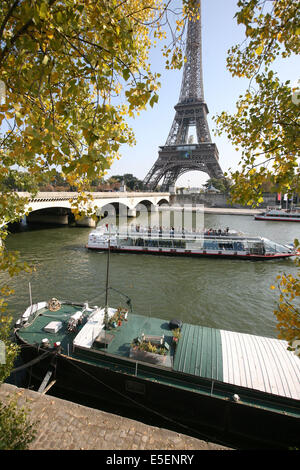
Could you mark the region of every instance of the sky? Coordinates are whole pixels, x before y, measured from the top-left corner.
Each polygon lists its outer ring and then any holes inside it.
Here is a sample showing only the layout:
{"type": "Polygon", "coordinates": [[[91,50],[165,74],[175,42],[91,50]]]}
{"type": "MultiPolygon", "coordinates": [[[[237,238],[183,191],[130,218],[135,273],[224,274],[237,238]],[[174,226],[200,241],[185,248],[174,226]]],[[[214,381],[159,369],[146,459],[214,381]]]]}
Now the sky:
{"type": "MultiPolygon", "coordinates": [[[[235,104],[241,94],[247,89],[248,80],[239,78],[233,78],[226,68],[226,60],[228,49],[244,40],[244,26],[237,24],[234,16],[237,10],[237,0],[202,0],[202,44],[204,87],[204,97],[209,110],[208,119],[212,140],[217,145],[219,153],[219,162],[223,172],[238,169],[240,155],[225,136],[215,136],[213,131],[215,127],[212,117],[224,111],[235,112],[235,104]]],[[[178,103],[183,70],[178,71],[165,69],[164,60],[158,46],[151,54],[152,70],[161,74],[160,80],[161,84],[158,103],[144,111],[134,120],[128,121],[135,134],[136,142],[135,147],[123,146],[121,153],[122,157],[114,162],[106,177],[131,173],[142,181],[158,157],[159,146],[164,145],[170,130],[175,114],[174,106],[178,103]]],[[[300,75],[300,61],[298,56],[293,58],[277,61],[273,69],[277,71],[282,81],[290,80],[292,84],[296,83],[300,75]]],[[[200,171],[184,173],[176,182],[176,186],[199,187],[207,181],[208,175],[200,171]]]]}

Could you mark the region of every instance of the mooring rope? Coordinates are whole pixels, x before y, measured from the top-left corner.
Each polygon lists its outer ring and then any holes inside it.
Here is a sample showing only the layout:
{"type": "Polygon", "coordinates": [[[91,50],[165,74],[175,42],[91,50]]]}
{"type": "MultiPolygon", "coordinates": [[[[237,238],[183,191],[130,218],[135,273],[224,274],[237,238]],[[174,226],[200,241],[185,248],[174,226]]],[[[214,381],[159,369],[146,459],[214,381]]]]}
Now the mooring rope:
{"type": "Polygon", "coordinates": [[[47,351],[46,352],[34,359],[23,365],[16,368],[11,371],[11,373],[15,373],[27,368],[39,362],[45,358],[45,357],[51,355],[49,354],[53,354],[53,352],[47,351]]]}

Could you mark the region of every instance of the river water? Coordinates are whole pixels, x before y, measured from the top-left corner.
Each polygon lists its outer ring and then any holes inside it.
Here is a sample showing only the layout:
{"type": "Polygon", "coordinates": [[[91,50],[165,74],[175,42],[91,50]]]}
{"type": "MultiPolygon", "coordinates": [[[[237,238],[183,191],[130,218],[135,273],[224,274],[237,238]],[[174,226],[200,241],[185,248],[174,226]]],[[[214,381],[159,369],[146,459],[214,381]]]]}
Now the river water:
{"type": "MultiPolygon", "coordinates": [[[[292,259],[273,261],[254,261],[199,258],[182,258],[133,254],[110,254],[110,286],[130,297],[134,312],[166,319],[179,319],[186,322],[217,328],[262,335],[276,337],[276,320],[273,314],[279,292],[269,287],[276,282],[276,276],[284,272],[296,274],[296,268],[292,259]]],[[[33,303],[54,298],[82,302],[88,301],[92,305],[103,305],[106,274],[107,253],[88,251],[85,247],[91,229],[78,227],[37,227],[10,234],[7,240],[8,249],[21,251],[22,259],[36,266],[36,271],[31,274],[21,274],[9,281],[15,292],[9,299],[9,310],[16,319],[29,306],[29,281],[31,285],[33,303]]],[[[278,242],[291,243],[300,236],[300,224],[294,223],[256,221],[250,216],[205,214],[204,227],[222,228],[229,227],[251,235],[260,235],[278,242]]],[[[110,302],[114,307],[123,304],[124,299],[119,292],[110,290],[110,302]]],[[[3,274],[0,278],[2,284],[5,280],[3,274]]]]}

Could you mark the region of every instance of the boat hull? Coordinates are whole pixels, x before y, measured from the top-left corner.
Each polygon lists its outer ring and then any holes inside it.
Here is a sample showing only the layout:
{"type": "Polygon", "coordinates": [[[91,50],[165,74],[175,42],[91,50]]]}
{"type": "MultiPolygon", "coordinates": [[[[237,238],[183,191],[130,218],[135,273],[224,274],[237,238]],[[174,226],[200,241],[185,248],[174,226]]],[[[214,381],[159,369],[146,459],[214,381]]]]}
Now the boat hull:
{"type": "MultiPolygon", "coordinates": [[[[222,390],[224,384],[206,379],[201,379],[201,387],[207,388],[206,393],[197,393],[183,387],[178,387],[174,384],[143,378],[149,366],[138,364],[139,370],[125,372],[116,366],[113,371],[112,365],[107,358],[107,365],[97,366],[90,363],[87,358],[76,358],[50,352],[49,356],[33,366],[32,373],[41,382],[49,368],[53,370],[53,376],[56,380],[56,386],[65,393],[66,398],[75,390],[84,397],[91,399],[101,408],[105,402],[114,405],[117,413],[123,410],[137,410],[142,415],[149,414],[165,426],[187,434],[221,443],[234,448],[285,448],[299,446],[299,420],[297,416],[287,415],[259,407],[235,402],[231,397],[240,391],[238,387],[225,385],[228,393],[228,398],[219,398],[215,393],[216,389],[222,390]]],[[[24,362],[29,362],[45,352],[41,349],[25,343],[16,335],[20,342],[27,345],[21,350],[24,362]]],[[[165,373],[165,378],[173,372],[169,371],[165,373]]]]}
{"type": "MultiPolygon", "coordinates": [[[[214,253],[203,251],[199,252],[190,250],[179,251],[173,250],[168,250],[168,251],[161,249],[157,250],[145,249],[123,248],[111,246],[109,247],[110,252],[119,253],[124,253],[145,254],[154,255],[194,257],[202,257],[230,259],[238,259],[256,261],[261,261],[288,258],[294,256],[294,253],[278,253],[273,255],[271,254],[262,255],[234,253],[218,252],[214,253]]],[[[108,251],[108,247],[86,245],[86,248],[93,251],[108,251]]]]}
{"type": "Polygon", "coordinates": [[[263,216],[256,215],[254,216],[255,220],[273,221],[286,222],[300,222],[300,218],[294,218],[290,217],[290,218],[281,217],[263,216]]]}

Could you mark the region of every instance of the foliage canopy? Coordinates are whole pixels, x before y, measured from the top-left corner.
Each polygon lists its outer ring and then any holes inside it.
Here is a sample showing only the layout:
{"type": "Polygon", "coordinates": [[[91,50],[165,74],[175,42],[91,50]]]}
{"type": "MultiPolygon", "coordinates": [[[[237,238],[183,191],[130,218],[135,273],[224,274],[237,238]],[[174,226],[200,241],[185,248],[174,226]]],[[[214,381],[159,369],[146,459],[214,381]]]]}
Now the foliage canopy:
{"type": "MultiPolygon", "coordinates": [[[[153,106],[158,100],[159,74],[151,71],[149,52],[155,41],[165,38],[171,12],[171,2],[164,3],[160,0],[131,0],[125,1],[107,0],[3,0],[0,15],[0,80],[6,90],[0,106],[0,121],[2,133],[0,137],[0,181],[17,168],[22,170],[24,189],[33,192],[45,174],[51,179],[58,168],[71,185],[76,185],[79,190],[87,181],[101,176],[119,154],[121,144],[134,145],[134,134],[125,121],[127,116],[135,117],[147,105],[153,106]]],[[[168,68],[181,67],[183,57],[180,42],[185,18],[197,12],[197,1],[183,1],[183,11],[179,14],[174,13],[176,20],[171,47],[163,46],[168,68]]],[[[3,209],[0,213],[0,220],[12,220],[14,207],[17,218],[22,210],[8,194],[1,196],[3,209]]]]}
{"type": "MultiPolygon", "coordinates": [[[[268,185],[272,191],[291,195],[295,193],[300,194],[300,177],[299,154],[300,135],[299,131],[300,89],[289,82],[282,83],[272,67],[276,58],[285,59],[300,52],[299,26],[300,14],[299,3],[292,0],[239,0],[238,4],[239,10],[236,15],[237,23],[245,26],[245,42],[230,48],[227,64],[232,76],[249,78],[249,86],[244,96],[240,96],[236,106],[236,112],[233,116],[225,111],[215,118],[219,133],[226,132],[229,139],[236,147],[243,149],[239,169],[230,174],[232,180],[231,195],[233,201],[254,206],[262,202],[264,186],[268,185]]],[[[277,278],[279,293],[278,307],[274,312],[278,321],[279,337],[288,341],[291,347],[300,346],[300,261],[298,256],[295,262],[299,269],[296,276],[285,273],[277,278]]],[[[295,239],[295,244],[299,249],[299,241],[295,239]]]]}
{"type": "MultiPolygon", "coordinates": [[[[181,66],[183,58],[181,38],[186,17],[198,15],[198,0],[183,0],[181,12],[171,10],[173,1],[149,0],[2,0],[0,13],[0,270],[12,277],[22,269],[30,270],[28,265],[20,261],[17,253],[7,252],[4,241],[7,236],[6,223],[17,221],[25,214],[29,199],[18,197],[13,185],[34,196],[40,184],[57,178],[57,171],[67,183],[81,193],[89,182],[103,176],[115,158],[119,158],[120,147],[125,143],[131,145],[135,143],[134,135],[126,121],[127,117],[135,117],[148,105],[152,106],[158,101],[159,75],[151,70],[149,52],[155,42],[166,38],[168,30],[171,26],[171,44],[163,47],[167,68],[177,68],[181,66]]],[[[8,440],[12,440],[12,448],[24,448],[23,436],[32,430],[21,411],[18,415],[14,403],[0,408],[0,448],[8,448],[8,440]]],[[[0,370],[0,383],[9,375],[17,350],[9,341],[10,319],[1,314],[0,335],[7,348],[6,363],[0,370]]],[[[6,307],[5,297],[12,292],[6,284],[1,289],[0,311],[4,311],[6,307]]],[[[87,196],[82,192],[74,208],[75,216],[83,213],[78,210],[81,203],[87,201],[87,196]]]]}
{"type": "MultiPolygon", "coordinates": [[[[169,0],[165,3],[161,0],[2,0],[0,14],[0,186],[0,239],[3,243],[6,236],[5,223],[19,220],[25,214],[29,199],[19,197],[12,189],[2,184],[3,181],[17,181],[17,186],[34,195],[40,184],[55,178],[58,171],[71,187],[82,193],[74,205],[75,216],[80,216],[87,198],[83,191],[89,181],[102,177],[115,158],[119,158],[122,144],[134,145],[135,141],[133,133],[125,120],[129,117],[136,117],[147,105],[152,106],[158,101],[159,74],[152,71],[149,56],[150,48],[162,39],[162,53],[166,59],[166,68],[180,68],[183,62],[183,46],[182,35],[186,19],[198,15],[198,0],[182,0],[182,10],[172,10],[174,0],[169,0]],[[170,36],[170,44],[166,46],[167,36],[170,36]]],[[[4,243],[0,244],[0,269],[8,271],[11,275],[28,266],[20,262],[16,253],[7,253],[4,243]]]]}
{"type": "Polygon", "coordinates": [[[239,171],[232,172],[233,185],[231,194],[234,201],[254,206],[262,202],[262,183],[270,182],[274,191],[291,194],[300,191],[299,166],[299,109],[300,97],[298,88],[289,82],[281,83],[279,77],[271,68],[276,58],[287,58],[300,51],[299,31],[299,5],[292,0],[271,1],[261,0],[242,0],[237,3],[240,8],[236,15],[237,23],[245,26],[246,41],[230,49],[227,61],[227,67],[233,76],[249,78],[250,82],[247,92],[239,98],[236,106],[237,110],[234,115],[224,112],[215,118],[219,133],[225,131],[228,137],[237,148],[243,150],[239,171]]]}

